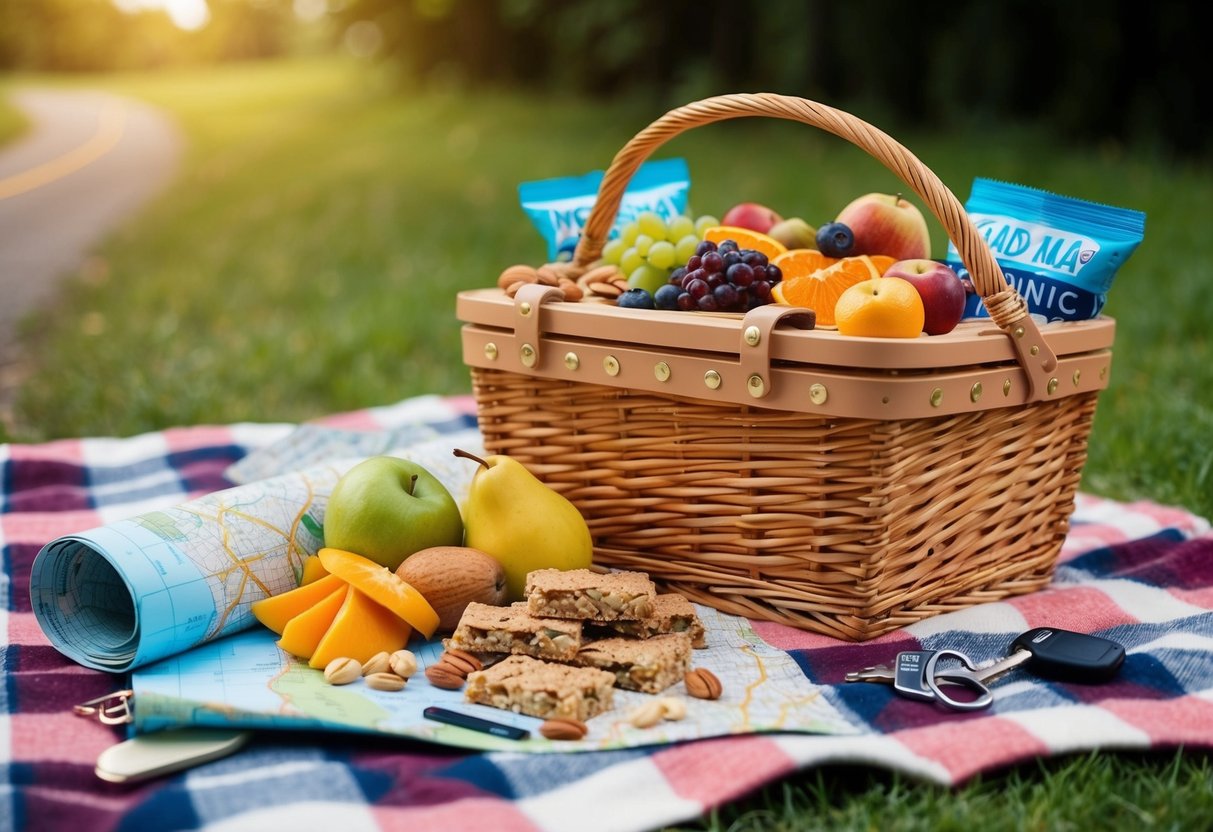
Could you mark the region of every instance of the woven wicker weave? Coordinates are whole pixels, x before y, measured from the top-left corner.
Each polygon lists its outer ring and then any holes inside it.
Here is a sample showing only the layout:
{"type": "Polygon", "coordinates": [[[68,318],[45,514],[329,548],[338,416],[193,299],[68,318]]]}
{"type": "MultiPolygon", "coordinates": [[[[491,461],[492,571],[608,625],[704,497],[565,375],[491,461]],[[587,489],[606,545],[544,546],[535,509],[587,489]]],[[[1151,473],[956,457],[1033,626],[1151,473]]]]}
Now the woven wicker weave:
{"type": "MultiPolygon", "coordinates": [[[[1039,589],[1048,583],[1065,534],[1085,459],[1098,391],[1057,392],[1057,378],[1046,380],[1058,362],[954,196],[909,152],[868,124],[819,104],[776,96],[723,96],[673,111],[643,131],[621,151],[604,177],[599,198],[573,262],[572,272],[594,265],[630,176],[655,147],[688,127],[747,114],[792,118],[835,133],[865,149],[899,175],[926,203],[949,231],[995,319],[1013,344],[1020,366],[1011,368],[1032,393],[1024,404],[922,418],[856,418],[742,405],[492,367],[471,366],[473,389],[487,449],[514,457],[576,504],[591,525],[597,564],[644,571],[667,588],[719,609],[859,642],[929,616],[1039,589]]],[[[683,312],[684,326],[694,326],[697,315],[683,312]]]]}

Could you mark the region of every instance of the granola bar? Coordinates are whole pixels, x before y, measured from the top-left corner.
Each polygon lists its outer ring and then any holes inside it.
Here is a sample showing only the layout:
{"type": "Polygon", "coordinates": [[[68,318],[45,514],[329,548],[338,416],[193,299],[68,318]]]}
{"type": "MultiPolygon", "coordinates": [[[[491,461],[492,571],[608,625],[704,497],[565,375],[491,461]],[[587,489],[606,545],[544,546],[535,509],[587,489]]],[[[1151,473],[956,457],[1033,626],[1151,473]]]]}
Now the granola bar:
{"type": "Polygon", "coordinates": [[[671,633],[640,640],[619,637],[604,639],[589,643],[580,650],[574,660],[578,665],[606,670],[612,674],[618,687],[648,693],[658,693],[682,680],[691,665],[691,637],[685,633],[671,633]]]}
{"type": "Polygon", "coordinates": [[[685,632],[690,636],[693,648],[706,648],[705,628],[696,613],[692,603],[683,596],[674,592],[656,595],[652,615],[640,620],[617,620],[612,622],[587,624],[582,635],[588,638],[604,638],[621,636],[644,639],[663,634],[685,632]]]}
{"type": "Polygon", "coordinates": [[[574,657],[582,644],[580,621],[538,618],[529,614],[527,604],[519,602],[505,608],[472,601],[466,608],[448,643],[451,648],[465,650],[474,654],[495,653],[519,654],[558,660],[568,660],[574,657]]]}
{"type": "Polygon", "coordinates": [[[532,615],[545,617],[590,620],[600,622],[618,620],[639,620],[651,615],[656,594],[655,586],[645,572],[617,572],[602,574],[586,569],[569,570],[543,569],[528,573],[525,591],[528,607],[532,615]]]}
{"type": "Polygon", "coordinates": [[[527,656],[514,655],[489,668],[469,674],[464,699],[470,703],[481,704],[542,718],[563,717],[585,721],[612,707],[614,674],[589,667],[578,667],[547,662],[527,656]]]}

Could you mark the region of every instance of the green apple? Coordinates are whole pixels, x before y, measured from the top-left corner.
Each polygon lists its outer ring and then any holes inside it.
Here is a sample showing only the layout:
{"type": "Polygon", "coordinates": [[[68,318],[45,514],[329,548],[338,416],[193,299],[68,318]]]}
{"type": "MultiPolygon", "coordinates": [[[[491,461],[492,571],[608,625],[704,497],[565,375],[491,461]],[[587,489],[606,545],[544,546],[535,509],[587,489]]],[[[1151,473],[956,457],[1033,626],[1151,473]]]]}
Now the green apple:
{"type": "Polygon", "coordinates": [[[339,479],[329,498],[325,512],[323,533],[325,546],[359,554],[394,571],[406,557],[418,551],[435,546],[457,546],[462,544],[463,521],[457,504],[443,484],[427,470],[414,462],[391,456],[375,456],[358,463],[339,479]]]}

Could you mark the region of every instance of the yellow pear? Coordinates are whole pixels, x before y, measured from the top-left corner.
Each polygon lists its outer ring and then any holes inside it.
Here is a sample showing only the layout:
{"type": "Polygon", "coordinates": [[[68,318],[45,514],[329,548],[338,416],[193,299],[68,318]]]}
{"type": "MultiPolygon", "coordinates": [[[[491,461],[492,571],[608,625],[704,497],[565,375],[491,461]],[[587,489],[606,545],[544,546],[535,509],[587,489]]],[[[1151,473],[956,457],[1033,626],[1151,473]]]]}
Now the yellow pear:
{"type": "Polygon", "coordinates": [[[584,518],[573,504],[539,480],[517,460],[504,455],[490,455],[483,459],[456,448],[455,455],[473,460],[481,466],[473,477],[464,506],[465,536],[464,545],[487,553],[498,561],[506,573],[508,598],[512,601],[522,599],[527,574],[534,570],[548,568],[564,570],[588,568],[592,560],[592,539],[584,518]]]}

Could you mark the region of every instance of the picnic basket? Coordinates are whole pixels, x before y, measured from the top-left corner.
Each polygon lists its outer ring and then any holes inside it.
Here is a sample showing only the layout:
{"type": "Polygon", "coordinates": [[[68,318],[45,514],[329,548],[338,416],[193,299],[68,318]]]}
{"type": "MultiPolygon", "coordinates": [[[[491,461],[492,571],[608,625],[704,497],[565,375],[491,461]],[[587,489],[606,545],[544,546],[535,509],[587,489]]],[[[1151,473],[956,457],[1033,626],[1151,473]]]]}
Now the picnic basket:
{"type": "Polygon", "coordinates": [[[648,572],[661,588],[721,610],[859,642],[927,617],[1040,589],[1049,583],[1072,513],[1099,391],[1107,386],[1115,322],[1107,318],[1038,326],[955,196],[922,162],[888,135],[849,114],[813,101],[770,94],[739,94],[710,98],[669,111],[621,148],[607,170],[572,262],[545,266],[573,279],[597,263],[631,176],[656,148],[685,130],[732,118],[758,116],[795,120],[844,138],[882,163],[922,200],[948,232],[990,314],[990,320],[966,321],[949,334],[909,340],[847,337],[813,327],[805,310],[769,304],[742,315],[630,310],[604,302],[565,302],[559,289],[539,281],[523,286],[512,299],[500,288],[472,289],[457,295],[464,361],[470,369],[479,422],[488,451],[513,456],[580,509],[593,533],[595,564],[648,572]]]}

